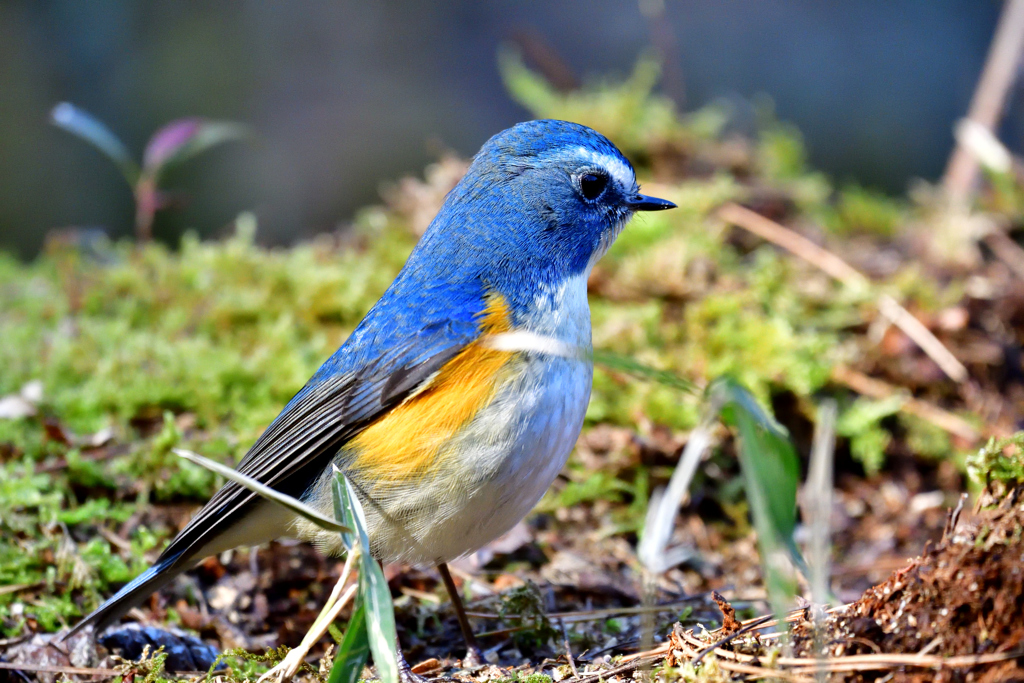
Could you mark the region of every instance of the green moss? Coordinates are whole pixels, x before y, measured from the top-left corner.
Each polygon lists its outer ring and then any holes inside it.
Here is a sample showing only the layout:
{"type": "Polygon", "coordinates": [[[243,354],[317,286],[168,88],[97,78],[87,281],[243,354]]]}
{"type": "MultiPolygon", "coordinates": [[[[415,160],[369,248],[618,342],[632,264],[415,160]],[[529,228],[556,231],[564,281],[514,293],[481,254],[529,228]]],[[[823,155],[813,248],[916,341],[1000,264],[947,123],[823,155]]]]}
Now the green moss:
{"type": "Polygon", "coordinates": [[[647,158],[652,151],[664,147],[685,144],[690,138],[715,136],[726,122],[726,117],[709,109],[687,120],[677,114],[672,99],[654,92],[660,76],[660,67],[655,59],[641,58],[628,78],[622,80],[600,79],[589,82],[582,89],[566,93],[558,91],[540,76],[526,68],[517,52],[505,49],[500,53],[499,65],[506,87],[513,98],[540,118],[549,118],[573,121],[592,127],[609,137],[633,160],[647,158]]]}
{"type": "MultiPolygon", "coordinates": [[[[98,263],[64,247],[54,249],[27,266],[0,256],[0,395],[18,392],[28,381],[39,380],[43,386],[42,413],[69,436],[72,446],[51,437],[40,418],[0,420],[0,579],[6,584],[35,584],[49,580],[46,563],[32,558],[62,556],[52,594],[43,601],[30,592],[23,610],[49,628],[96,605],[99,598],[143,569],[142,553],[163,543],[165,530],[135,530],[129,561],[96,536],[95,527],[124,521],[138,503],[208,499],[218,483],[213,475],[174,456],[170,449],[180,444],[229,462],[238,457],[366,312],[400,268],[414,241],[399,225],[356,225],[356,232],[367,237],[365,250],[340,250],[328,242],[309,243],[289,250],[269,250],[254,245],[254,220],[244,215],[238,219],[236,236],[220,243],[201,243],[189,235],[176,252],[157,244],[114,246],[109,259],[98,263]],[[109,429],[115,443],[127,446],[122,455],[111,458],[83,443],[101,429],[109,429]],[[94,539],[79,546],[49,525],[62,522],[73,537],[94,539]],[[35,474],[36,468],[58,463],[51,472],[35,474]]],[[[19,596],[0,594],[0,615],[6,628],[17,629],[10,608],[19,596]]]]}
{"type": "Polygon", "coordinates": [[[907,212],[904,204],[893,199],[882,193],[855,185],[850,185],[841,190],[835,203],[834,211],[827,216],[825,223],[828,228],[837,234],[844,235],[862,233],[889,238],[894,236],[899,226],[907,221],[907,212]]]}
{"type": "Polygon", "coordinates": [[[891,433],[882,427],[882,421],[897,414],[907,399],[903,396],[895,395],[888,398],[879,400],[862,397],[853,401],[840,415],[836,425],[837,434],[848,437],[852,454],[864,467],[869,474],[878,472],[884,462],[885,452],[892,438],[891,433]]]}
{"type": "Polygon", "coordinates": [[[1020,431],[1009,437],[1001,439],[992,438],[979,450],[968,457],[966,465],[968,473],[975,482],[982,485],[992,482],[1000,482],[1005,484],[1014,485],[1024,482],[1024,431],[1020,431]]]}
{"type": "Polygon", "coordinates": [[[513,640],[518,648],[532,650],[545,645],[553,639],[557,638],[559,634],[547,617],[540,589],[533,582],[527,581],[527,583],[502,595],[498,613],[501,618],[520,627],[512,634],[513,640]]]}
{"type": "Polygon", "coordinates": [[[533,673],[524,673],[516,671],[511,677],[494,679],[493,683],[552,683],[552,677],[543,674],[533,673]]]}

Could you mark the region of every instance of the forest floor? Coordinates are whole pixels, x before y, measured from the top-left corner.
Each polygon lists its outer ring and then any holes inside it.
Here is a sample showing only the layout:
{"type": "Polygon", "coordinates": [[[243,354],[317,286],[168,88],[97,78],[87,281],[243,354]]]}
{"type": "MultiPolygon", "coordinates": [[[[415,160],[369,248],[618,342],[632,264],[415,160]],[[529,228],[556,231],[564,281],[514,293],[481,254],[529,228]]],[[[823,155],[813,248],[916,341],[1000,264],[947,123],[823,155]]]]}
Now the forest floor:
{"type": "MultiPolygon", "coordinates": [[[[790,635],[760,617],[771,614],[731,430],[721,427],[677,518],[673,541],[693,549],[688,559],[658,576],[645,575],[635,551],[651,492],[665,485],[699,417],[703,400],[599,368],[586,425],[570,463],[536,511],[502,538],[452,566],[489,664],[464,670],[462,637],[436,571],[403,566],[386,567],[405,656],[423,676],[485,681],[814,679],[819,665],[835,680],[1024,680],[1024,469],[1021,442],[982,446],[1024,428],[1024,188],[1014,172],[990,175],[971,208],[946,205],[937,189],[923,184],[901,200],[854,186],[838,187],[808,168],[798,134],[759,111],[730,112],[714,107],[681,117],[651,89],[656,78],[642,62],[630,80],[564,95],[514,64],[505,64],[510,90],[537,116],[578,120],[601,129],[635,161],[646,191],[676,201],[679,210],[635,220],[589,281],[596,344],[702,385],[720,375],[735,376],[787,427],[805,470],[821,401],[837,401],[834,495],[830,519],[832,605],[794,604],[790,635]]],[[[216,477],[173,456],[173,446],[234,463],[318,365],[342,341],[395,274],[466,162],[445,156],[425,174],[387,188],[384,205],[370,208],[338,232],[285,250],[255,246],[255,218],[243,214],[226,240],[204,242],[188,236],[175,252],[160,245],[111,245],[88,230],[54,233],[44,254],[28,265],[0,255],[0,568],[0,680],[158,680],[170,670],[206,670],[216,653],[231,652],[212,680],[251,681],[303,638],[338,577],[340,565],[306,545],[284,541],[212,557],[128,615],[138,625],[108,634],[97,648],[85,635],[61,644],[55,637],[145,567],[216,487],[216,477]],[[133,664],[146,645],[163,645],[168,656],[133,664]]],[[[335,632],[319,641],[299,679],[324,681],[335,632]]],[[[805,514],[796,541],[808,540],[805,514]]]]}

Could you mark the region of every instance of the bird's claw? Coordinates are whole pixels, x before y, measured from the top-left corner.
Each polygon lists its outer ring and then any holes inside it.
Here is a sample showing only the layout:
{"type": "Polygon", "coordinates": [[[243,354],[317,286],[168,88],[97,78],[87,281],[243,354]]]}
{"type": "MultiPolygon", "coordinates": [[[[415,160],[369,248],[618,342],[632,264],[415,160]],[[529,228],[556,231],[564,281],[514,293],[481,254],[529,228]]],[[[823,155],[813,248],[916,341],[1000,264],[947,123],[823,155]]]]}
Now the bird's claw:
{"type": "Polygon", "coordinates": [[[462,660],[462,667],[468,669],[479,669],[487,664],[483,654],[479,648],[475,646],[468,646],[466,655],[462,660]]]}

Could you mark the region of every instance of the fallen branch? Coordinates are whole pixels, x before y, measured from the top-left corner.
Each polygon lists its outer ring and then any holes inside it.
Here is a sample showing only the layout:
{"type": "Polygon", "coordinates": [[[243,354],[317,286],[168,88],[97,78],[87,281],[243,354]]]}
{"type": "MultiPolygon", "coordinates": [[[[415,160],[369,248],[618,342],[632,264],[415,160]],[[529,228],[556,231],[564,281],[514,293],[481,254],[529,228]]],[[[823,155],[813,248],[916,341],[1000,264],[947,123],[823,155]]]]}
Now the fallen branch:
{"type": "MultiPolygon", "coordinates": [[[[815,244],[805,237],[760,214],[734,203],[728,203],[719,209],[718,214],[723,220],[738,226],[784,248],[848,286],[859,289],[870,290],[872,283],[867,277],[834,254],[815,244]]],[[[955,381],[962,383],[968,379],[968,370],[926,327],[901,305],[888,295],[882,295],[877,298],[877,305],[881,314],[898,327],[930,357],[946,375],[955,381]]]]}

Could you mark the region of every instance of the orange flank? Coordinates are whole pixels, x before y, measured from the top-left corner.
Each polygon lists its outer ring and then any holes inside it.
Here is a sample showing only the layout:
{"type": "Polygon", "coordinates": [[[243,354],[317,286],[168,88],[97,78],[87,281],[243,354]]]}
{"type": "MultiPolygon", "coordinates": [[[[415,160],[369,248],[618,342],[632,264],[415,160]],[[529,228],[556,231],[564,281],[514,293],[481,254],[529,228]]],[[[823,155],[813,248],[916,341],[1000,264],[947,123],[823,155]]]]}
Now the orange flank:
{"type": "MultiPolygon", "coordinates": [[[[366,428],[347,445],[353,457],[351,467],[366,477],[366,481],[394,482],[422,476],[430,469],[442,447],[463,427],[469,423],[494,397],[501,371],[516,353],[486,348],[478,341],[471,344],[446,364],[424,388],[366,428]]],[[[507,304],[500,295],[492,294],[480,321],[481,336],[509,331],[511,326],[507,304]]]]}

